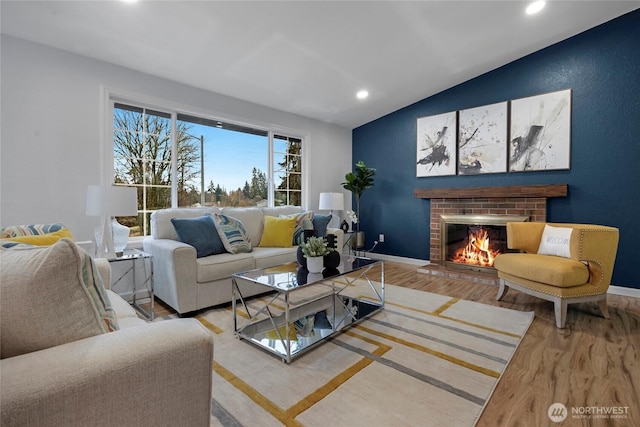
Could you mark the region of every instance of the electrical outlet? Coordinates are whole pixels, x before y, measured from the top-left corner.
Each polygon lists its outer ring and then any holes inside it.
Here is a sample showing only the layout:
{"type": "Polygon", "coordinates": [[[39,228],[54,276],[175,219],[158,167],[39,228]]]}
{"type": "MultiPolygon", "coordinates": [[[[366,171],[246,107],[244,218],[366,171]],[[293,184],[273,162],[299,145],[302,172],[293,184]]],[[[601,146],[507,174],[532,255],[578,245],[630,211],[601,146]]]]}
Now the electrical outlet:
{"type": "Polygon", "coordinates": [[[384,237],[385,238],[384,234],[379,234],[379,239],[377,240],[381,243],[385,242],[384,241],[384,237]]]}

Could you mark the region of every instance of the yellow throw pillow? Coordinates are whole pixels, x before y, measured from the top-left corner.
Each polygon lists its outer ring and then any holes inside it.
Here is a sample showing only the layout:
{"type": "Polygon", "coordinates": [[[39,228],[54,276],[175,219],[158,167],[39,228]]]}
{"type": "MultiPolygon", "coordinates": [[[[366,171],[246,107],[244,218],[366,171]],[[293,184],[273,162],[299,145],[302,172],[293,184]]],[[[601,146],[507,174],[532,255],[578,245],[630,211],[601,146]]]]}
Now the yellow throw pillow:
{"type": "Polygon", "coordinates": [[[63,238],[67,238],[73,240],[73,236],[68,228],[63,228],[55,232],[39,235],[34,235],[22,236],[4,239],[13,241],[37,246],[47,246],[55,244],[59,240],[63,238]]]}
{"type": "Polygon", "coordinates": [[[293,234],[296,226],[296,217],[285,217],[281,218],[269,216],[265,216],[264,230],[262,236],[259,247],[292,247],[293,234]]]}

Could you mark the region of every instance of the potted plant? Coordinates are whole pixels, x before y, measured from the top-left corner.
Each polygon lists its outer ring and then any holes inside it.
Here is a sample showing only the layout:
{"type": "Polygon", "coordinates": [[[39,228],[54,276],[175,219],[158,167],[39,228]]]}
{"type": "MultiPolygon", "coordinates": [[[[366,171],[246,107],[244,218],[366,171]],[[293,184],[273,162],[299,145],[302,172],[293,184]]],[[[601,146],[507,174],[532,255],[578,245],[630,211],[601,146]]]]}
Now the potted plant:
{"type": "Polygon", "coordinates": [[[367,167],[363,161],[359,161],[355,164],[355,168],[354,172],[350,172],[345,175],[345,182],[342,183],[342,187],[352,192],[356,199],[356,216],[358,220],[356,223],[356,234],[355,242],[353,246],[356,249],[364,246],[364,232],[360,232],[360,200],[362,195],[366,189],[373,187],[374,183],[374,177],[376,169],[367,167]]]}
{"type": "Polygon", "coordinates": [[[306,242],[299,244],[302,252],[307,261],[307,270],[312,273],[318,273],[322,272],[324,265],[324,256],[328,254],[331,250],[328,246],[327,243],[323,237],[310,237],[306,242]]]}

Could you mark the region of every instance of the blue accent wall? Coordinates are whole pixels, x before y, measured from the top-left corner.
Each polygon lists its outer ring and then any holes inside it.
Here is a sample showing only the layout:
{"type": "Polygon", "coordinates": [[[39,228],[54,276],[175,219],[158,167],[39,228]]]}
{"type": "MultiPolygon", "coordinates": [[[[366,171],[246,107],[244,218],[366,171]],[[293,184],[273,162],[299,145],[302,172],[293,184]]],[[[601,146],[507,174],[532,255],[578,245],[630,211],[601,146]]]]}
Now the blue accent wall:
{"type": "Polygon", "coordinates": [[[374,252],[410,258],[429,259],[429,200],[414,198],[413,191],[417,188],[441,188],[552,184],[569,184],[568,198],[549,198],[547,220],[553,222],[592,223],[619,227],[620,239],[612,284],[640,289],[639,248],[640,174],[640,9],[613,20],[366,124],[353,130],[353,161],[363,160],[369,166],[377,169],[375,186],[364,193],[361,200],[361,228],[366,234],[368,248],[381,232],[385,234],[385,243],[379,245],[374,252]],[[422,117],[572,88],[571,170],[506,173],[466,176],[427,177],[416,178],[416,120],[422,117]]]}

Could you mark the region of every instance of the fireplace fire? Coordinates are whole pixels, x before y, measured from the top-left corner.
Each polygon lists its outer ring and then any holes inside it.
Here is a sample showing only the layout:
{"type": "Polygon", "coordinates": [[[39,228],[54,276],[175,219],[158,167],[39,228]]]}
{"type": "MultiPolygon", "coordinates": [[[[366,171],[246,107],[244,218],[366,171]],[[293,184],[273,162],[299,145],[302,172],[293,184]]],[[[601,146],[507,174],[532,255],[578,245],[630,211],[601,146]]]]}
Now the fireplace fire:
{"type": "Polygon", "coordinates": [[[510,251],[507,249],[506,222],[530,221],[528,216],[499,215],[441,215],[440,228],[442,239],[442,254],[441,259],[446,266],[482,271],[493,270],[493,261],[498,254],[510,251]]]}
{"type": "Polygon", "coordinates": [[[494,240],[489,238],[489,230],[481,226],[467,226],[469,233],[466,239],[467,243],[464,248],[456,250],[451,257],[453,262],[474,265],[491,267],[493,264],[493,260],[501,251],[495,248],[494,240]]]}

